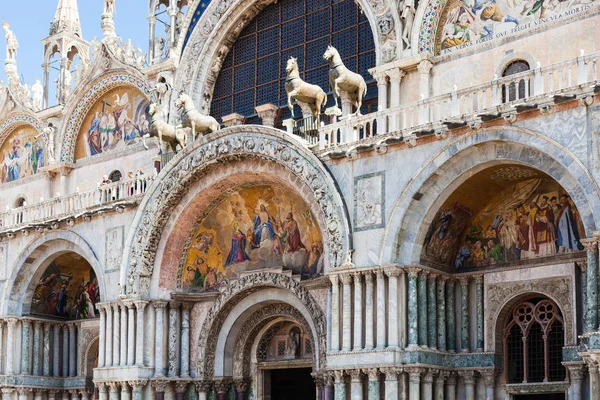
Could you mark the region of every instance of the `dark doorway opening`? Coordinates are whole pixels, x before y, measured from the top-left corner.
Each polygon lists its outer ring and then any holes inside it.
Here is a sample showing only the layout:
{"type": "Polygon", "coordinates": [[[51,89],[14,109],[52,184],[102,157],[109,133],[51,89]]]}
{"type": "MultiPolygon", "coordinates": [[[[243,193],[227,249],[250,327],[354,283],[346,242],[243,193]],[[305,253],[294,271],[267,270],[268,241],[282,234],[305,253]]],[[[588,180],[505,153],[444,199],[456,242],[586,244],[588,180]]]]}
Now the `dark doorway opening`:
{"type": "Polygon", "coordinates": [[[316,400],[316,389],[314,381],[311,375],[312,368],[295,368],[291,369],[276,369],[270,371],[271,391],[271,400],[316,400]]]}
{"type": "Polygon", "coordinates": [[[514,396],[514,400],[565,400],[566,398],[564,393],[556,393],[554,394],[538,394],[522,395],[518,395],[514,396]]]}

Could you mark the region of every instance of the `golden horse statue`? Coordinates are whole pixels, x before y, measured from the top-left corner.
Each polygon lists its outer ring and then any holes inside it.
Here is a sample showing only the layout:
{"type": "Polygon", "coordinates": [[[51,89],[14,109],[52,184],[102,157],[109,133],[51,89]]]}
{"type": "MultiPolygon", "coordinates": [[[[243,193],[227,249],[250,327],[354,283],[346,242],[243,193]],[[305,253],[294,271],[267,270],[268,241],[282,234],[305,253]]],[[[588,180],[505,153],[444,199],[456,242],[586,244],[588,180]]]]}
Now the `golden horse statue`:
{"type": "Polygon", "coordinates": [[[182,128],[192,128],[192,137],[194,141],[196,138],[196,133],[201,133],[202,135],[214,132],[220,130],[220,125],[214,117],[202,114],[196,110],[195,105],[191,97],[185,93],[183,91],[176,100],[175,107],[181,111],[182,128]]]}
{"type": "Polygon", "coordinates": [[[362,105],[362,101],[367,92],[367,84],[362,76],[347,69],[344,64],[338,51],[332,46],[328,46],[326,51],[323,56],[324,59],[329,61],[330,65],[329,76],[329,84],[334,96],[336,108],[339,102],[337,100],[340,96],[340,91],[347,93],[350,97],[356,109],[356,114],[360,115],[360,109],[362,105]]]}
{"type": "Polygon", "coordinates": [[[326,103],[327,99],[327,95],[324,90],[317,85],[307,83],[299,77],[299,71],[297,59],[293,57],[290,57],[287,62],[286,69],[287,77],[285,81],[285,87],[288,97],[288,107],[291,111],[292,119],[294,115],[292,100],[294,99],[298,102],[304,103],[309,106],[313,116],[317,117],[322,108],[326,103]]]}
{"type": "Polygon", "coordinates": [[[170,125],[164,121],[159,108],[156,104],[150,104],[148,113],[151,117],[149,133],[142,137],[142,141],[145,148],[148,149],[144,139],[148,137],[158,137],[160,149],[161,153],[165,151],[164,144],[168,143],[173,151],[175,153],[178,145],[183,149],[186,143],[185,139],[186,137],[186,131],[182,129],[170,125]]]}

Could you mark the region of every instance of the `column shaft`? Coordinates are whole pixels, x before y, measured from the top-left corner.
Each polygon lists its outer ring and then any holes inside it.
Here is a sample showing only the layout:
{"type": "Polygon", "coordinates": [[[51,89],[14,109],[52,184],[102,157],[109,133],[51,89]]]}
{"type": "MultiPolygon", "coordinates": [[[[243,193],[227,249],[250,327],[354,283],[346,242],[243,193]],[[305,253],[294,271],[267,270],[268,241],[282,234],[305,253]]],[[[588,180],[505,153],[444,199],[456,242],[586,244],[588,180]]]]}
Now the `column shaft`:
{"type": "Polygon", "coordinates": [[[373,349],[375,345],[374,336],[374,314],[375,316],[374,307],[373,278],[373,274],[368,270],[365,274],[365,281],[366,285],[365,294],[365,349],[373,349]]]}
{"type": "Polygon", "coordinates": [[[598,326],[598,275],[599,271],[598,262],[598,247],[595,239],[585,239],[580,242],[585,246],[587,253],[587,297],[586,330],[588,332],[594,332],[598,326]]]}
{"type": "Polygon", "coordinates": [[[455,303],[455,281],[451,279],[447,281],[446,290],[446,303],[447,339],[447,349],[451,352],[455,352],[456,348],[456,326],[455,303]]]}
{"type": "Polygon", "coordinates": [[[155,376],[165,376],[164,337],[164,309],[167,302],[161,301],[151,303],[155,309],[155,329],[156,333],[155,340],[155,376]]]}
{"type": "MultiPolygon", "coordinates": [[[[384,370],[385,374],[384,391],[385,395],[384,400],[399,400],[399,395],[398,374],[397,370],[391,368],[387,368],[389,369],[384,370]]],[[[378,399],[379,397],[374,398],[378,399]]]]}
{"type": "Polygon", "coordinates": [[[468,278],[460,278],[461,292],[461,351],[466,352],[470,351],[470,342],[469,319],[469,282],[468,278]]]}
{"type": "Polygon", "coordinates": [[[376,344],[378,349],[386,348],[386,308],[385,285],[385,281],[384,272],[381,270],[377,270],[376,273],[377,306],[377,342],[376,344]]]}
{"type": "Polygon", "coordinates": [[[409,347],[413,347],[418,346],[419,341],[418,340],[418,300],[417,279],[418,273],[416,269],[410,269],[408,273],[408,343],[409,347]]]}
{"type": "MultiPolygon", "coordinates": [[[[377,81],[378,91],[378,110],[381,111],[387,109],[387,92],[387,77],[384,75],[379,75],[375,77],[377,81]]],[[[377,119],[377,134],[380,135],[388,133],[386,120],[385,116],[377,119]]]]}
{"type": "Polygon", "coordinates": [[[361,273],[357,272],[358,273],[353,274],[354,280],[354,318],[353,341],[353,350],[358,351],[363,348],[362,343],[363,340],[362,335],[362,324],[363,326],[362,317],[362,282],[361,273]]]}
{"type": "Polygon", "coordinates": [[[441,276],[437,283],[437,320],[438,342],[438,349],[444,351],[447,349],[446,344],[447,344],[446,339],[446,313],[445,288],[446,278],[441,276]]]}
{"type": "Polygon", "coordinates": [[[70,324],[68,328],[69,330],[69,376],[73,377],[77,376],[77,362],[76,357],[77,355],[76,334],[77,336],[76,327],[74,324],[70,324]]]}
{"type": "Polygon", "coordinates": [[[53,336],[53,377],[60,377],[60,325],[54,323],[53,336]]]}
{"type": "Polygon", "coordinates": [[[121,334],[120,319],[121,319],[120,314],[120,304],[116,303],[112,305],[113,309],[113,339],[112,366],[120,366],[120,346],[121,348],[120,341],[121,334]]]}
{"type": "Polygon", "coordinates": [[[178,375],[177,366],[178,368],[177,357],[177,348],[179,344],[177,336],[178,311],[179,307],[179,303],[174,302],[170,304],[169,313],[168,343],[168,377],[175,377],[178,375]]]}
{"type": "Polygon", "coordinates": [[[30,356],[30,335],[31,321],[27,320],[22,320],[22,329],[21,352],[21,375],[31,375],[29,360],[30,356]]]}
{"type": "MultiPolygon", "coordinates": [[[[121,316],[120,325],[121,329],[120,336],[120,355],[119,357],[120,361],[119,366],[127,366],[127,349],[129,344],[127,340],[128,338],[128,324],[127,306],[124,304],[120,304],[120,318],[121,316]]],[[[124,388],[122,388],[122,395],[124,392],[124,388]]],[[[127,393],[129,393],[129,389],[127,387],[127,393]]]]}
{"type": "Polygon", "coordinates": [[[132,302],[127,304],[128,312],[128,321],[127,344],[127,365],[132,367],[135,363],[135,351],[136,347],[135,326],[135,306],[132,302]]]}
{"type": "Polygon", "coordinates": [[[99,351],[98,364],[98,368],[103,368],[105,365],[105,351],[106,345],[105,347],[106,329],[106,315],[104,307],[102,304],[96,304],[96,308],[97,308],[100,314],[99,328],[100,332],[99,337],[99,351]]]}
{"type": "Polygon", "coordinates": [[[427,272],[422,271],[420,274],[418,280],[418,316],[419,338],[419,346],[427,346],[428,342],[428,328],[427,324],[428,320],[427,310],[427,272]]]}
{"type": "Polygon", "coordinates": [[[399,300],[398,291],[398,277],[400,272],[396,267],[385,271],[388,277],[388,347],[396,348],[399,347],[399,325],[398,298],[399,300]]]}
{"type": "Polygon", "coordinates": [[[476,323],[477,331],[476,348],[478,352],[483,351],[484,347],[484,316],[483,283],[483,276],[477,276],[476,279],[476,306],[477,314],[476,323]]]}
{"type": "Polygon", "coordinates": [[[106,339],[105,343],[106,347],[105,356],[105,366],[109,367],[113,367],[113,314],[112,305],[106,304],[105,308],[106,314],[106,339]]]}
{"type": "Polygon", "coordinates": [[[350,383],[351,399],[352,400],[363,400],[363,394],[362,381],[360,378],[360,374],[358,374],[358,377],[353,376],[350,383]]]}
{"type": "Polygon", "coordinates": [[[332,283],[331,289],[332,293],[331,314],[331,351],[340,351],[340,341],[339,308],[340,304],[339,293],[339,284],[337,275],[332,275],[330,279],[332,283]]]}
{"type": "Polygon", "coordinates": [[[437,275],[430,273],[428,281],[428,344],[430,348],[437,348],[437,311],[436,293],[437,289],[436,287],[437,275]]]}
{"type": "Polygon", "coordinates": [[[420,370],[417,369],[416,371],[409,371],[409,400],[420,400],[420,370]]]}
{"type": "Polygon", "coordinates": [[[367,400],[380,400],[380,392],[379,377],[379,373],[377,369],[373,369],[368,371],[368,375],[369,377],[368,381],[367,396],[367,400]]]}
{"type": "Polygon", "coordinates": [[[144,301],[136,301],[135,304],[137,313],[136,330],[136,357],[135,364],[139,366],[144,366],[144,356],[143,352],[144,338],[144,309],[147,303],[144,301]]]}
{"type": "Polygon", "coordinates": [[[33,364],[32,374],[39,376],[43,374],[40,367],[40,346],[42,343],[42,336],[41,331],[42,325],[40,321],[34,321],[33,348],[33,360],[32,364],[33,364]]]}
{"type": "Polygon", "coordinates": [[[42,366],[43,372],[43,376],[50,376],[51,371],[50,358],[51,351],[50,346],[50,332],[51,324],[45,322],[43,325],[43,368],[42,366]]]}
{"type": "Polygon", "coordinates": [[[69,330],[67,326],[63,324],[62,331],[62,364],[61,377],[69,377],[69,330]]]}
{"type": "Polygon", "coordinates": [[[190,304],[183,304],[182,309],[181,332],[181,360],[180,373],[181,377],[189,377],[189,368],[190,334],[190,304]]]}
{"type": "Polygon", "coordinates": [[[345,274],[341,276],[343,290],[342,321],[342,351],[351,351],[351,333],[352,335],[351,326],[351,313],[352,309],[351,298],[351,284],[352,278],[350,274],[345,274]]]}
{"type": "Polygon", "coordinates": [[[335,375],[334,398],[334,400],[346,400],[346,384],[344,380],[344,377],[342,373],[344,371],[334,371],[335,375]]]}

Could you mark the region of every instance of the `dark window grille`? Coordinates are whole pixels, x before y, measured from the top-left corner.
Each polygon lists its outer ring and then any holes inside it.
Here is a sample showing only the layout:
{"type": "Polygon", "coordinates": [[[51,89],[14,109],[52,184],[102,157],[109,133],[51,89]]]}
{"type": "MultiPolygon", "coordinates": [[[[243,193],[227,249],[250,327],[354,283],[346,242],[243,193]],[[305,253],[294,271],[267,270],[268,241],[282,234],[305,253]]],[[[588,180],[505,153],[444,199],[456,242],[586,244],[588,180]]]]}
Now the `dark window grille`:
{"type": "MultiPolygon", "coordinates": [[[[528,81],[527,84],[523,78],[517,82],[511,82],[507,88],[504,84],[502,87],[502,102],[504,103],[528,97],[530,94],[530,86],[528,81]]],[[[530,70],[529,64],[523,60],[515,60],[507,65],[503,72],[502,76],[505,77],[530,70]]]]}
{"type": "MultiPolygon", "coordinates": [[[[284,87],[286,75],[285,69],[287,60],[291,55],[297,58],[302,79],[321,87],[329,93],[328,72],[329,68],[322,56],[328,44],[334,45],[340,53],[346,66],[353,71],[358,71],[367,81],[369,90],[361,111],[365,113],[377,110],[377,92],[376,83],[367,70],[375,66],[375,47],[370,26],[367,19],[353,0],[282,0],[266,7],[241,33],[224,61],[216,83],[210,113],[218,119],[233,112],[241,114],[249,121],[255,121],[255,106],[272,103],[281,108],[277,123],[281,128],[281,121],[291,116],[287,106],[287,94],[284,87]]],[[[301,115],[301,109],[296,105],[294,112],[298,119],[301,115]]],[[[328,106],[334,105],[332,96],[328,96],[328,106]]]]}
{"type": "Polygon", "coordinates": [[[563,320],[559,310],[555,303],[547,299],[535,299],[523,302],[516,306],[506,321],[503,340],[505,361],[504,370],[505,379],[507,383],[528,383],[565,381],[565,367],[561,364],[562,358],[562,349],[564,345],[564,339],[563,320]]]}

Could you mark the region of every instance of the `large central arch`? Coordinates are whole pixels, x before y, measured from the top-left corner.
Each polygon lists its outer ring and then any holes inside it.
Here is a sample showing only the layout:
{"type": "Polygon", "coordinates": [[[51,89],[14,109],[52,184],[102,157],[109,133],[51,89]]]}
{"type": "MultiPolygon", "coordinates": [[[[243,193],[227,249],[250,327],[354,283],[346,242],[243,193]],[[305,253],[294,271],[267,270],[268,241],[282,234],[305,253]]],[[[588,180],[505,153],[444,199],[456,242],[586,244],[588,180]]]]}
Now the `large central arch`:
{"type": "Polygon", "coordinates": [[[199,182],[213,168],[225,162],[248,160],[264,160],[288,171],[297,179],[297,187],[310,193],[319,219],[324,222],[321,227],[325,245],[325,268],[334,268],[346,262],[351,251],[351,239],[346,207],[338,191],[332,178],[319,159],[294,137],[276,129],[260,126],[247,125],[229,128],[205,137],[184,149],[176,158],[169,163],[150,187],[135,216],[126,244],[126,248],[121,271],[121,285],[127,288],[127,295],[148,295],[150,291],[150,280],[155,266],[157,250],[160,246],[163,230],[174,209],[188,192],[195,182],[199,182]]]}

